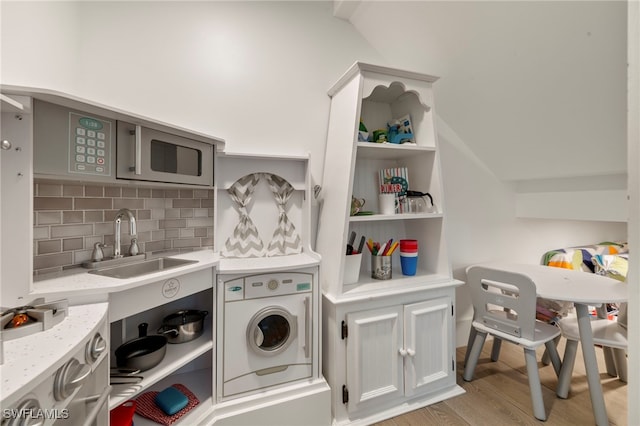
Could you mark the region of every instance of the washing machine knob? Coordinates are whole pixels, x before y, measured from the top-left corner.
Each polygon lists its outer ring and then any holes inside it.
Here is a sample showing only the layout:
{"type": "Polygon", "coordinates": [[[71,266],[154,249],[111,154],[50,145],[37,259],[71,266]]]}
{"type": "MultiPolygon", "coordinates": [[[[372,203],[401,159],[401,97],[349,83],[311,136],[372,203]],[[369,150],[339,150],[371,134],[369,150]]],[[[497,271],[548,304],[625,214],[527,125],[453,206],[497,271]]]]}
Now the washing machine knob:
{"type": "Polygon", "coordinates": [[[278,280],[272,279],[267,283],[267,287],[271,290],[275,290],[278,288],[279,284],[278,280]]]}

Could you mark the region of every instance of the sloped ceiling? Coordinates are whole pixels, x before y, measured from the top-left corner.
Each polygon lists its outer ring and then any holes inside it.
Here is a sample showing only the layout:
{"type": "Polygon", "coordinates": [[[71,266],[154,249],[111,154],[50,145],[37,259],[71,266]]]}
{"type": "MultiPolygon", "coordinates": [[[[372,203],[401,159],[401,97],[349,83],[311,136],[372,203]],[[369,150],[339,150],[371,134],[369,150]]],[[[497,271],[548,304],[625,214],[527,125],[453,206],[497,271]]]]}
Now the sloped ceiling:
{"type": "Polygon", "coordinates": [[[622,1],[536,1],[464,2],[410,1],[335,1],[334,15],[348,20],[388,61],[387,65],[442,76],[436,84],[437,113],[479,159],[502,180],[509,181],[625,174],[626,167],[626,3],[622,1]]]}

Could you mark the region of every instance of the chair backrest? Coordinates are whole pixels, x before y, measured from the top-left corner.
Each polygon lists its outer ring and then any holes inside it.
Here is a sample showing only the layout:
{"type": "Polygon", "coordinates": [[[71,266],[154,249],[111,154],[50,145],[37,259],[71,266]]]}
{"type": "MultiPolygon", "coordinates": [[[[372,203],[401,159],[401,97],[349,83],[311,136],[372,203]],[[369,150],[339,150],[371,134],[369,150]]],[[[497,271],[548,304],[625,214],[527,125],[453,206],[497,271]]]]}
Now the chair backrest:
{"type": "Polygon", "coordinates": [[[536,287],[534,282],[527,276],[513,272],[509,272],[482,266],[470,266],[467,270],[467,284],[470,289],[474,312],[474,321],[479,322],[490,328],[495,329],[507,334],[526,339],[533,340],[536,321],[536,287]]]}

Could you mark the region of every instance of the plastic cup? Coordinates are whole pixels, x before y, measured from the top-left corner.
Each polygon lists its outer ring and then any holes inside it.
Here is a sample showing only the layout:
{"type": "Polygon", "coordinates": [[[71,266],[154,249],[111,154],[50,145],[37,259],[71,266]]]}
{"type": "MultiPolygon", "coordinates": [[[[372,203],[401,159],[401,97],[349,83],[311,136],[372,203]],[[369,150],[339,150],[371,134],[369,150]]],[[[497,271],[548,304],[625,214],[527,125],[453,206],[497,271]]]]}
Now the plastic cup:
{"type": "Polygon", "coordinates": [[[416,275],[417,270],[418,256],[418,244],[417,240],[400,240],[400,257],[402,274],[406,276],[412,276],[416,275]]]}

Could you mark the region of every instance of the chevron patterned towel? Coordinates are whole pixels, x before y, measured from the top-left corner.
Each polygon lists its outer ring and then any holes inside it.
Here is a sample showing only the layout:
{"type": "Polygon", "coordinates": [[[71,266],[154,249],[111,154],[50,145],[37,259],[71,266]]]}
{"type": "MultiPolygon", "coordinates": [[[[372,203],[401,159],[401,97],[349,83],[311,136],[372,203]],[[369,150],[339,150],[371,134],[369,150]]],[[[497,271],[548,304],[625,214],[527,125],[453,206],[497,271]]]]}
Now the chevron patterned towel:
{"type": "Polygon", "coordinates": [[[260,179],[260,174],[255,173],[240,177],[227,191],[230,197],[236,204],[240,217],[239,223],[235,228],[232,235],[225,241],[225,249],[221,252],[224,257],[244,258],[249,257],[263,257],[265,253],[264,245],[258,234],[258,230],[250,218],[247,209],[256,186],[260,179]]]}
{"type": "Polygon", "coordinates": [[[277,256],[301,253],[302,249],[301,240],[293,224],[289,219],[286,213],[286,206],[291,196],[294,189],[290,183],[283,178],[273,174],[263,173],[273,194],[279,211],[278,225],[273,234],[272,239],[268,245],[267,256],[277,256]]]}

